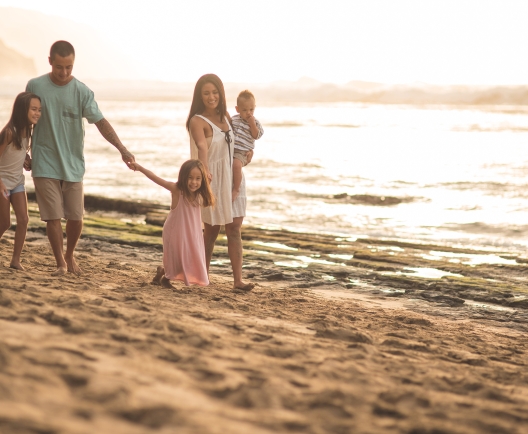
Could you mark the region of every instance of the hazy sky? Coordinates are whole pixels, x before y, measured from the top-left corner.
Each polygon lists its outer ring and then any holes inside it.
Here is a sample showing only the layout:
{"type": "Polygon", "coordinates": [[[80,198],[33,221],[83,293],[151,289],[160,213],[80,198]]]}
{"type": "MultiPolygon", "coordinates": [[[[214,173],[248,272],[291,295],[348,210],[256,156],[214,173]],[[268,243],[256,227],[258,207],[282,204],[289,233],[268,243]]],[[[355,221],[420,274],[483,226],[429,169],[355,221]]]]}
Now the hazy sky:
{"type": "MultiPolygon", "coordinates": [[[[120,48],[131,59],[141,77],[152,79],[193,82],[203,73],[215,71],[224,81],[265,82],[283,79],[293,81],[305,75],[322,81],[343,83],[352,80],[362,80],[398,83],[421,81],[432,83],[503,84],[526,84],[528,80],[528,57],[524,48],[528,37],[528,0],[363,0],[316,0],[199,0],[151,0],[133,1],[93,0],[86,2],[55,0],[0,0],[0,5],[29,9],[63,17],[90,25],[105,37],[110,45],[120,48]]],[[[28,37],[39,38],[28,29],[28,37]]]]}

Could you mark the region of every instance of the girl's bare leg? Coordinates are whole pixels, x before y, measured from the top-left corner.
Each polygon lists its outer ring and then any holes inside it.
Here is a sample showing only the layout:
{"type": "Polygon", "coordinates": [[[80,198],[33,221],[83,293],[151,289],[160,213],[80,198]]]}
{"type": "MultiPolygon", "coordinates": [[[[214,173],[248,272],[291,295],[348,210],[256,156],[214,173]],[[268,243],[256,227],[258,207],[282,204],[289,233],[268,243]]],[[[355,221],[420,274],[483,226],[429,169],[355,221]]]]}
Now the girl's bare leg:
{"type": "Polygon", "coordinates": [[[232,267],[234,280],[234,288],[244,290],[250,290],[254,288],[254,283],[244,283],[242,280],[242,272],[243,252],[241,236],[241,228],[244,217],[238,217],[233,219],[233,223],[224,225],[228,242],[228,255],[229,255],[232,267]]]}
{"type": "Polygon", "coordinates": [[[0,239],[11,225],[10,216],[10,206],[11,208],[9,197],[7,200],[0,192],[0,239]]]}
{"type": "Polygon", "coordinates": [[[216,240],[218,236],[220,229],[220,225],[212,226],[204,222],[204,230],[203,234],[206,258],[206,264],[208,275],[209,273],[209,269],[212,256],[216,240]]]}
{"type": "Polygon", "coordinates": [[[16,226],[14,242],[14,249],[10,267],[15,269],[24,270],[24,269],[20,263],[20,257],[25,241],[29,219],[28,214],[28,209],[26,192],[14,193],[10,198],[16,217],[17,222],[16,226]]]}

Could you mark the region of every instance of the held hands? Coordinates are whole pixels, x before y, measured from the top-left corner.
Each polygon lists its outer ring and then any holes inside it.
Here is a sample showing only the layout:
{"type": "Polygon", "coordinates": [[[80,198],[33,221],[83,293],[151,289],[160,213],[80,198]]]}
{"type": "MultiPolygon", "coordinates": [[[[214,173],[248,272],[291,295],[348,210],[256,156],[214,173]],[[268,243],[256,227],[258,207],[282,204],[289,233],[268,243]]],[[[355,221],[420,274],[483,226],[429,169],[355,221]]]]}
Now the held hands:
{"type": "Polygon", "coordinates": [[[131,167],[131,163],[135,163],[135,158],[133,154],[128,151],[129,150],[123,149],[125,150],[121,151],[122,159],[128,167],[132,169],[132,170],[136,170],[131,167]]]}
{"type": "Polygon", "coordinates": [[[142,168],[140,164],[134,161],[130,162],[127,162],[127,166],[132,170],[136,171],[141,169],[142,168]]]}
{"type": "Polygon", "coordinates": [[[28,153],[27,155],[26,153],[25,160],[23,166],[23,167],[26,171],[30,171],[32,168],[32,160],[28,153]]]}

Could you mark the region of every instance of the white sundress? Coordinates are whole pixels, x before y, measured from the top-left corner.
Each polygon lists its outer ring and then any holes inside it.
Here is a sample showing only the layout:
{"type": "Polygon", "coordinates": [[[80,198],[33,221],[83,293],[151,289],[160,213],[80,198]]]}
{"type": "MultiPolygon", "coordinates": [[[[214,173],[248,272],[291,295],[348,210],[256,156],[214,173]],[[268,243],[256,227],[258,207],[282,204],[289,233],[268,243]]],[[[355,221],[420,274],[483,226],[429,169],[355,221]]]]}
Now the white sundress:
{"type": "MultiPolygon", "coordinates": [[[[230,144],[227,143],[225,134],[220,128],[203,116],[196,115],[207,122],[212,127],[213,133],[212,137],[207,138],[208,150],[208,166],[212,176],[211,188],[216,200],[215,207],[202,208],[201,214],[203,222],[213,226],[232,223],[234,217],[244,217],[246,214],[246,188],[244,174],[241,182],[240,193],[236,200],[232,203],[232,188],[233,184],[232,167],[234,144],[234,134],[229,124],[229,133],[231,140],[230,144]]],[[[198,149],[191,134],[190,137],[191,158],[198,159],[198,149]]]]}

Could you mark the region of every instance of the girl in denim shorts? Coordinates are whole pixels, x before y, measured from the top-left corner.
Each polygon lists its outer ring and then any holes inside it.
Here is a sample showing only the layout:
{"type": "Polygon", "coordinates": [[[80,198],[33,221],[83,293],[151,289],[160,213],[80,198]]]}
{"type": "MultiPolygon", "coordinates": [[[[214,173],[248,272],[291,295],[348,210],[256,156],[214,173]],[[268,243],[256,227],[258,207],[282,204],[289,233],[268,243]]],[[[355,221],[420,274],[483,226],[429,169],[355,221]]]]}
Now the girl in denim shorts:
{"type": "Polygon", "coordinates": [[[0,132],[0,239],[11,224],[10,210],[12,205],[17,221],[14,242],[14,248],[10,267],[15,269],[24,270],[20,262],[20,257],[25,240],[28,223],[28,215],[27,196],[25,190],[25,180],[23,169],[27,154],[29,150],[33,127],[39,120],[41,113],[41,102],[38,96],[29,92],[23,92],[18,95],[15,100],[10,120],[0,132]]]}

